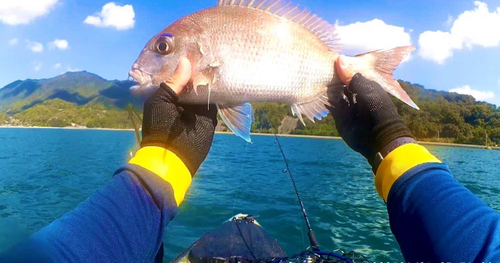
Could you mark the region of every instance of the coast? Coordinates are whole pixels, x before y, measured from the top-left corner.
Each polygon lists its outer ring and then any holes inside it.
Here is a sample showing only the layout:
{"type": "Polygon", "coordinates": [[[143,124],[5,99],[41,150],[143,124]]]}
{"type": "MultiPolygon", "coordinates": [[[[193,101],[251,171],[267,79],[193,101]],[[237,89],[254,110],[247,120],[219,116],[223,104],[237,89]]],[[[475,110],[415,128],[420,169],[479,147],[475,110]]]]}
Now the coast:
{"type": "Polygon", "coordinates": [[[134,131],[134,129],[130,129],[110,128],[90,128],[81,126],[77,126],[57,127],[35,126],[20,126],[4,125],[0,125],[0,130],[1,128],[20,129],[55,129],[76,130],[92,130],[113,131],[134,131]]]}
{"type": "MultiPolygon", "coordinates": [[[[55,129],[78,130],[90,130],[113,131],[134,131],[134,129],[105,128],[89,128],[80,126],[58,127],[27,126],[17,126],[8,125],[4,126],[0,126],[0,128],[21,129],[55,129]]],[[[418,141],[418,143],[422,145],[439,146],[456,147],[469,148],[482,149],[486,149],[486,146],[482,145],[463,144],[438,142],[418,141]]],[[[320,136],[308,135],[286,134],[278,134],[279,137],[305,138],[315,139],[334,140],[341,140],[341,137],[333,136],[320,136]]],[[[252,136],[274,136],[274,134],[268,133],[251,133],[252,136]]],[[[225,134],[229,135],[234,133],[228,132],[216,131],[215,134],[225,134]]],[[[487,149],[500,150],[500,147],[496,146],[491,146],[487,149]]]]}

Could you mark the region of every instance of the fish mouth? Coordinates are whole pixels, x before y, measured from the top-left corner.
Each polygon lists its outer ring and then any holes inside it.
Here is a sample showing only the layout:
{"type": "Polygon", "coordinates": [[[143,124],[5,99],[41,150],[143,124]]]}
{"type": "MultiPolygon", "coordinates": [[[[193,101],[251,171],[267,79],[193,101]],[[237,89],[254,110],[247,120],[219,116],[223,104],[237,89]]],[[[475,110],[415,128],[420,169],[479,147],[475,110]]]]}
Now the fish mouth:
{"type": "Polygon", "coordinates": [[[138,84],[131,87],[130,88],[130,89],[134,95],[148,97],[153,94],[156,89],[160,86],[156,84],[153,77],[153,74],[147,72],[142,70],[135,65],[134,66],[129,72],[129,76],[138,84]]]}
{"type": "Polygon", "coordinates": [[[133,79],[138,85],[133,86],[132,89],[134,89],[145,88],[153,85],[153,75],[142,70],[136,67],[133,67],[129,72],[129,76],[133,78],[133,79]]]}

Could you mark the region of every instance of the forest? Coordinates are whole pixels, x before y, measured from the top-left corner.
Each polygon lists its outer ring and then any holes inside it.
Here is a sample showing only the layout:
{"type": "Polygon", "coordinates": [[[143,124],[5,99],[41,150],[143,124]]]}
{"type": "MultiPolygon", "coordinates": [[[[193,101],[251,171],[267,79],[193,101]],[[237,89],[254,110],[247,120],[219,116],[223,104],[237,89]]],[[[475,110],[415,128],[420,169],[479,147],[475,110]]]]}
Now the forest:
{"type": "MultiPolygon", "coordinates": [[[[429,90],[419,85],[401,81],[401,85],[421,109],[416,110],[393,98],[393,100],[399,113],[411,131],[419,140],[430,141],[494,146],[500,144],[500,108],[488,103],[476,101],[472,96],[443,91],[429,90]]],[[[65,127],[69,126],[95,128],[133,128],[127,109],[133,108],[132,104],[126,105],[126,101],[134,101],[128,91],[128,83],[114,82],[106,82],[88,73],[80,73],[68,76],[64,75],[57,78],[64,80],[64,86],[75,90],[78,85],[70,83],[83,83],[85,87],[90,86],[82,78],[92,78],[102,82],[103,90],[97,95],[88,99],[79,93],[69,96],[51,96],[46,99],[16,100],[8,110],[0,113],[0,125],[9,125],[65,127]],[[34,104],[29,107],[16,109],[15,105],[25,105],[34,104]],[[74,77],[69,82],[68,77],[74,77]]],[[[272,133],[276,129],[280,133],[286,133],[302,135],[333,136],[338,136],[334,121],[330,115],[314,123],[307,120],[305,126],[292,115],[289,105],[274,103],[253,103],[254,117],[252,132],[261,133],[272,133]]],[[[24,89],[10,91],[6,88],[0,90],[6,92],[23,95],[26,88],[21,82],[16,89],[24,89]]],[[[54,92],[54,88],[47,87],[45,93],[54,92]]],[[[140,108],[135,111],[141,112],[140,104],[137,100],[135,106],[140,108]]]]}
{"type": "MultiPolygon", "coordinates": [[[[393,98],[393,100],[399,113],[411,131],[419,140],[428,141],[485,145],[500,145],[500,108],[485,102],[477,102],[472,96],[442,91],[428,90],[419,85],[401,81],[401,85],[420,108],[420,110],[416,110],[393,98]]],[[[254,105],[254,119],[253,128],[254,132],[269,133],[273,132],[273,127],[279,127],[284,116],[293,116],[288,106],[284,104],[261,103],[254,105]]],[[[322,120],[315,123],[306,120],[306,127],[299,122],[296,128],[291,133],[295,134],[329,136],[339,136],[335,127],[333,118],[329,115],[322,120]]]]}

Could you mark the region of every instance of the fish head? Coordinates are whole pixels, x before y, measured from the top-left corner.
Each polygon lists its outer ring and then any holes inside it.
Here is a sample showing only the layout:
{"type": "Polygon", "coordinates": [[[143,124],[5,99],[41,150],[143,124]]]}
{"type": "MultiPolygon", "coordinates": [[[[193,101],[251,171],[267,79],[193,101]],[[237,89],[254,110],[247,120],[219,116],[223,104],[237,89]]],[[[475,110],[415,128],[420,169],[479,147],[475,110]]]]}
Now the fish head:
{"type": "Polygon", "coordinates": [[[197,68],[197,63],[201,60],[202,54],[200,47],[200,31],[194,22],[189,19],[184,18],[174,23],[160,32],[148,41],[144,48],[130,70],[129,75],[138,83],[131,88],[135,95],[149,95],[157,89],[161,83],[166,81],[174,72],[178,64],[181,57],[187,57],[193,66],[193,76],[197,68]]]}

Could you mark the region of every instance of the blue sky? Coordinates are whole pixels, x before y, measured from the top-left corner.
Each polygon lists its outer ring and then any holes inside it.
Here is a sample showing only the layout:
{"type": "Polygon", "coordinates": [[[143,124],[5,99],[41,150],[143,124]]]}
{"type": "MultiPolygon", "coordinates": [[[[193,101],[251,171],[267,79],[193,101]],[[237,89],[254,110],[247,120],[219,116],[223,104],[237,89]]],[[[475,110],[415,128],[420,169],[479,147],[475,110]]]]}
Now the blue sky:
{"type": "MultiPolygon", "coordinates": [[[[409,60],[398,67],[395,73],[396,78],[423,85],[427,88],[442,90],[451,90],[472,95],[479,99],[500,105],[500,0],[484,0],[480,1],[464,0],[364,0],[360,1],[346,0],[294,0],[293,2],[317,14],[333,24],[337,24],[344,48],[344,53],[350,54],[412,43],[417,49],[409,60]]],[[[18,79],[53,77],[67,71],[86,70],[108,79],[126,79],[128,71],[146,42],[155,34],[179,18],[195,11],[215,5],[216,0],[172,0],[150,1],[128,0],[112,2],[104,1],[50,0],[0,0],[0,81],[0,87],[18,79]]]]}

